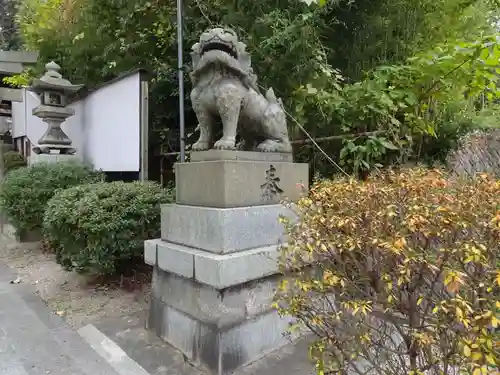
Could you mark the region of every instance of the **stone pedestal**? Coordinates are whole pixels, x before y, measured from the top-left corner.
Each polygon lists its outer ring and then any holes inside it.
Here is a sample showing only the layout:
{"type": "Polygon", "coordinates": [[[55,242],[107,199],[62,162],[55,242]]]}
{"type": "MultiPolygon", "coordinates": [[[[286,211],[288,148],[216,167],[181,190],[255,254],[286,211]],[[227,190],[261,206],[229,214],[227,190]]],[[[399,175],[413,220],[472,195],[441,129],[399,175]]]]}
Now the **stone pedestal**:
{"type": "Polygon", "coordinates": [[[249,363],[259,359],[288,342],[284,335],[290,320],[279,317],[271,305],[276,285],[279,281],[277,265],[277,245],[283,235],[283,229],[278,220],[280,215],[293,215],[278,202],[284,198],[297,199],[308,186],[308,165],[292,163],[290,155],[211,150],[191,154],[191,163],[176,164],[176,182],[177,204],[163,205],[162,213],[161,239],[145,241],[145,262],[154,266],[151,303],[147,327],[185,354],[191,362],[211,374],[228,374],[249,363]]]}
{"type": "Polygon", "coordinates": [[[28,158],[28,165],[33,165],[39,163],[50,163],[71,162],[81,162],[80,157],[76,155],[60,154],[36,154],[32,153],[28,158]]]}

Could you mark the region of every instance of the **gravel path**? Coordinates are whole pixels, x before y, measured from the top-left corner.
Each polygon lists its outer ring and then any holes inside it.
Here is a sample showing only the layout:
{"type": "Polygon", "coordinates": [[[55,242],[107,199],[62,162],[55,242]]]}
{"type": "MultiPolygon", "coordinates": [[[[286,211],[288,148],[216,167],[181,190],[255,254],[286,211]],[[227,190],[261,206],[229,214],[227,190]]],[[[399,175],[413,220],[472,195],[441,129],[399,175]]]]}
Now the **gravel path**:
{"type": "Polygon", "coordinates": [[[129,291],[114,286],[90,284],[86,278],[73,272],[67,272],[56,263],[54,254],[43,252],[39,242],[21,243],[5,236],[0,236],[0,260],[10,267],[18,276],[17,282],[31,284],[35,286],[38,294],[57,315],[64,316],[70,325],[77,329],[87,324],[91,324],[103,317],[118,317],[139,312],[147,308],[149,293],[149,283],[142,284],[139,288],[129,291]]]}

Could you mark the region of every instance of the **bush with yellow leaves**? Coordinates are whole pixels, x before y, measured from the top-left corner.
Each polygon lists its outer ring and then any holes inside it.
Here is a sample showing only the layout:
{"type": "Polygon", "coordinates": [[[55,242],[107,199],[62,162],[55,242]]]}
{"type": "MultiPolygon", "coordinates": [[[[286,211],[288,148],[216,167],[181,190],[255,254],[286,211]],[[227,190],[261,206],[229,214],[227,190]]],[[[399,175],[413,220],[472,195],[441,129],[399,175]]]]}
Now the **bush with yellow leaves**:
{"type": "Polygon", "coordinates": [[[311,347],[311,354],[317,362],[318,374],[435,375],[462,374],[487,375],[498,374],[500,343],[499,337],[500,245],[500,182],[483,175],[471,180],[454,180],[442,171],[418,169],[384,172],[364,182],[353,179],[319,181],[314,185],[308,197],[302,198],[295,207],[300,220],[292,222],[284,218],[289,240],[282,250],[281,265],[286,276],[277,294],[276,304],[281,314],[293,316],[317,335],[317,340],[311,347]]]}

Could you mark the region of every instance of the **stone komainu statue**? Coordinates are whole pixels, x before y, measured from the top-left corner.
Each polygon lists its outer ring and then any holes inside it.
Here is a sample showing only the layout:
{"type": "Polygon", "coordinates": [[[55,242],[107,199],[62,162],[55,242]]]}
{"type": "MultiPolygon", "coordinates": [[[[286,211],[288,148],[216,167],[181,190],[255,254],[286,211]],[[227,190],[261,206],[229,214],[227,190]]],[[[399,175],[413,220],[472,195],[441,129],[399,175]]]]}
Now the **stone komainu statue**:
{"type": "Polygon", "coordinates": [[[292,149],[287,130],[286,117],[281,100],[277,99],[272,89],[268,90],[264,97],[257,88],[256,77],[251,67],[250,55],[245,51],[246,45],[238,40],[236,33],[230,29],[214,28],[202,33],[199,42],[193,45],[191,54],[193,66],[191,77],[193,88],[191,94],[192,105],[199,123],[200,136],[198,141],[191,147],[195,151],[207,150],[212,147],[213,126],[219,118],[223,127],[223,137],[214,143],[213,148],[219,149],[291,153],[292,149]],[[237,133],[240,138],[240,143],[236,144],[237,133]]]}

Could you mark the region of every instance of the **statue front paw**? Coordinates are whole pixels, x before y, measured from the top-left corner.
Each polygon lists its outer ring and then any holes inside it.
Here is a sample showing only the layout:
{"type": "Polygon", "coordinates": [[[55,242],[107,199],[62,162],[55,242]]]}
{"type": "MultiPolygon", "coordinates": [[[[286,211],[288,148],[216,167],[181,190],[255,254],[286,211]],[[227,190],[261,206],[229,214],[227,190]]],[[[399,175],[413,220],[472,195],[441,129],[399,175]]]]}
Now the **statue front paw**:
{"type": "Polygon", "coordinates": [[[208,150],[209,148],[209,142],[201,141],[197,141],[197,142],[193,144],[192,149],[194,151],[201,151],[208,150]]]}
{"type": "Polygon", "coordinates": [[[222,138],[215,143],[214,146],[215,149],[224,150],[233,150],[236,148],[235,143],[235,139],[232,139],[222,138]]]}
{"type": "Polygon", "coordinates": [[[277,142],[273,140],[269,140],[269,139],[264,141],[257,146],[258,151],[263,152],[280,152],[280,144],[277,142]]]}
{"type": "Polygon", "coordinates": [[[287,153],[291,153],[293,150],[291,144],[288,142],[278,142],[274,140],[269,140],[269,139],[264,141],[258,145],[257,149],[262,152],[268,152],[287,153]]]}

